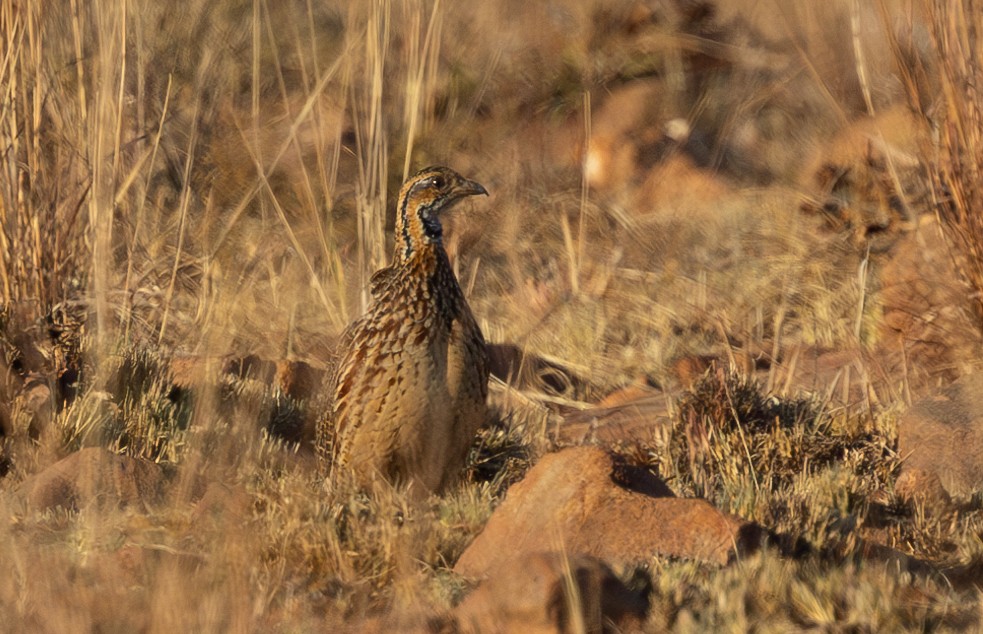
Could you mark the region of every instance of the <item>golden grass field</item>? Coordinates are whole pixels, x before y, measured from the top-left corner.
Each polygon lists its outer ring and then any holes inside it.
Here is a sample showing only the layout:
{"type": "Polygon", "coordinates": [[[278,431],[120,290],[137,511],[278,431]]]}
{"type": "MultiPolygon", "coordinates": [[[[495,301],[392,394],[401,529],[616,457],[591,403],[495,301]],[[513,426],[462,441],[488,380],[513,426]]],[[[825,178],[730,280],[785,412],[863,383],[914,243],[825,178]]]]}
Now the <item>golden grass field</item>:
{"type": "Polygon", "coordinates": [[[976,0],[787,3],[776,0],[648,0],[457,3],[437,0],[285,2],[104,0],[57,2],[0,0],[0,290],[2,478],[0,482],[0,628],[11,631],[300,632],[374,627],[454,631],[445,614],[474,584],[450,569],[512,484],[545,452],[567,444],[599,442],[664,476],[677,495],[696,496],[808,545],[809,555],[790,558],[768,550],[725,567],[655,556],[619,574],[651,576],[648,631],[950,631],[982,628],[980,586],[966,573],[983,561],[983,509],[977,496],[943,517],[900,503],[895,495],[897,421],[912,400],[977,367],[983,331],[983,222],[981,213],[983,14],[976,0]],[[229,359],[291,360],[325,372],[341,329],[365,307],[369,276],[389,260],[394,192],[407,174],[436,162],[484,184],[491,198],[466,203],[445,220],[446,246],[486,339],[551,362],[565,380],[492,385],[493,422],[477,441],[461,487],[422,503],[395,493],[370,497],[323,479],[313,466],[307,427],[322,395],[295,396],[249,373],[228,374],[229,359]],[[170,478],[163,498],[147,507],[26,510],[10,492],[55,461],[87,445],[158,462],[170,478]],[[666,392],[671,439],[645,432],[604,439],[562,433],[562,418],[641,378],[666,392]],[[911,236],[926,224],[936,228],[951,274],[924,299],[933,319],[892,330],[890,274],[931,247],[911,236]],[[872,538],[932,566],[918,575],[858,557],[858,540],[872,538]],[[708,358],[733,373],[726,381],[683,377],[679,363],[708,358]],[[697,460],[681,421],[688,416],[714,430],[697,460]],[[857,359],[845,377],[806,362],[827,352],[857,359]]]}

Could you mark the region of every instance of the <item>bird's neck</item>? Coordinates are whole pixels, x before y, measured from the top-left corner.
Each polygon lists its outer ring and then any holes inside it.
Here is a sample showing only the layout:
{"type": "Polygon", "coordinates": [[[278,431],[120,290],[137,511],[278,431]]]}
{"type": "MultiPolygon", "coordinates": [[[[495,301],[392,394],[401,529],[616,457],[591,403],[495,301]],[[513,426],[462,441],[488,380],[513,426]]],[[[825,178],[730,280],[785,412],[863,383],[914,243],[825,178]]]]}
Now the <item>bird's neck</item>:
{"type": "Polygon", "coordinates": [[[443,251],[441,223],[434,219],[430,225],[422,222],[408,223],[404,219],[397,224],[395,235],[396,239],[394,257],[394,262],[406,261],[418,256],[429,257],[431,252],[443,251]]]}
{"type": "Polygon", "coordinates": [[[412,247],[408,248],[403,244],[397,244],[393,259],[393,267],[413,270],[415,274],[430,277],[442,273],[452,271],[447,254],[440,238],[425,241],[421,240],[415,242],[412,247]]]}

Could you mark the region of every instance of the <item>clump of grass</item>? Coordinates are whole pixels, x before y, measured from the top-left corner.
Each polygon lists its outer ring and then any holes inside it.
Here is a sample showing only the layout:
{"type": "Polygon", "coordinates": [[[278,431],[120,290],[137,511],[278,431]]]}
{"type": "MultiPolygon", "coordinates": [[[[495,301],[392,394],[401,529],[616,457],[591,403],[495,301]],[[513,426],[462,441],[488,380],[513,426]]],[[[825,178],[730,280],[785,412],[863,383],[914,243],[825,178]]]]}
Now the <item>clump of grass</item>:
{"type": "Polygon", "coordinates": [[[684,473],[700,495],[706,495],[719,487],[745,480],[753,480],[759,486],[774,488],[800,472],[807,463],[816,468],[821,468],[830,462],[827,448],[818,446],[826,431],[825,419],[815,399],[784,399],[764,394],[759,384],[753,379],[734,372],[711,372],[700,378],[691,390],[683,394],[678,403],[680,427],[673,435],[672,453],[685,467],[684,473]],[[808,438],[816,443],[811,447],[802,442],[808,438]],[[769,486],[762,478],[771,480],[769,486]]]}
{"type": "Polygon", "coordinates": [[[724,629],[772,631],[798,631],[806,629],[848,627],[863,631],[919,631],[935,628],[959,630],[973,627],[977,622],[972,601],[955,606],[948,603],[952,593],[942,579],[905,579],[887,566],[850,563],[832,566],[816,561],[792,562],[767,550],[758,555],[722,570],[687,562],[678,562],[660,559],[653,564],[654,591],[652,596],[653,608],[647,625],[650,631],[698,632],[724,629]]]}
{"type": "Polygon", "coordinates": [[[133,347],[105,360],[102,369],[110,374],[102,390],[94,388],[92,373],[83,372],[81,396],[72,402],[60,417],[65,447],[70,450],[92,445],[104,446],[114,451],[159,462],[178,463],[192,415],[191,402],[186,394],[175,390],[169,378],[166,362],[156,350],[133,347]]]}
{"type": "MultiPolygon", "coordinates": [[[[90,190],[85,163],[78,153],[76,144],[61,136],[76,122],[78,102],[72,104],[67,94],[52,97],[53,88],[68,80],[64,73],[50,72],[51,64],[67,58],[54,53],[53,35],[47,27],[52,19],[37,7],[19,3],[4,3],[0,10],[0,25],[9,55],[0,70],[0,81],[13,89],[2,97],[5,115],[0,123],[0,145],[5,148],[0,161],[3,229],[0,233],[0,289],[4,303],[23,302],[33,305],[38,316],[59,302],[68,299],[85,287],[88,274],[86,267],[88,249],[84,205],[90,190]]],[[[68,30],[60,41],[68,46],[72,36],[68,30]]]]}
{"type": "Polygon", "coordinates": [[[829,416],[815,397],[789,398],[766,394],[758,382],[737,372],[710,371],[679,398],[668,442],[640,442],[618,449],[662,474],[677,495],[704,497],[719,507],[762,524],[791,539],[789,543],[802,539],[818,549],[840,547],[844,544],[843,524],[847,522],[851,535],[872,511],[868,499],[890,489],[900,463],[893,449],[894,439],[866,423],[862,417],[836,418],[829,416]]]}
{"type": "Polygon", "coordinates": [[[532,464],[534,452],[529,440],[526,436],[526,430],[503,422],[481,428],[468,456],[466,481],[477,485],[486,484],[498,495],[504,494],[505,490],[514,483],[520,480],[532,464]]]}

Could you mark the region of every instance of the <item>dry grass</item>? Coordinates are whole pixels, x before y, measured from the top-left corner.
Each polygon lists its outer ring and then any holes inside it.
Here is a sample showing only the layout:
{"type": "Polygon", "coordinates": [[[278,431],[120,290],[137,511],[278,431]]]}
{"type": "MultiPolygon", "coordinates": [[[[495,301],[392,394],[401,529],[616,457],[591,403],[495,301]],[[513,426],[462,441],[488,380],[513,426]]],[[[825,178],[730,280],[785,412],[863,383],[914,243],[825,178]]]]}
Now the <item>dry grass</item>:
{"type": "Polygon", "coordinates": [[[933,192],[937,199],[958,257],[960,272],[973,290],[976,324],[983,325],[983,306],[979,292],[983,287],[983,252],[983,220],[979,211],[983,193],[980,188],[981,165],[980,150],[983,145],[983,102],[977,92],[981,60],[977,40],[980,27],[983,23],[976,4],[967,2],[950,5],[942,4],[932,13],[931,33],[936,50],[940,52],[938,62],[941,99],[934,103],[920,104],[926,111],[931,111],[938,122],[939,148],[933,192]]]}
{"type": "MultiPolygon", "coordinates": [[[[798,211],[804,199],[817,196],[802,176],[832,136],[858,118],[907,101],[937,125],[938,144],[923,156],[965,280],[981,290],[980,123],[977,3],[883,2],[878,10],[847,1],[774,12],[769,2],[675,3],[565,1],[548,5],[507,0],[475,7],[447,2],[185,2],[180,9],[141,0],[53,3],[0,0],[0,148],[0,345],[0,445],[4,493],[78,447],[94,445],[161,463],[169,477],[166,496],[149,507],[24,512],[7,493],[0,508],[0,559],[7,563],[0,594],[6,627],[26,631],[302,631],[359,626],[362,618],[387,615],[402,627],[429,626],[470,587],[449,569],[513,482],[554,442],[557,406],[580,406],[643,374],[670,386],[670,360],[689,355],[784,358],[800,347],[870,352],[882,343],[875,277],[880,260],[854,238],[798,211]],[[187,390],[171,382],[170,360],[194,354],[217,376],[226,355],[302,360],[324,370],[337,333],[364,306],[367,276],[387,259],[390,195],[409,169],[442,162],[486,184],[493,198],[480,215],[465,208],[448,220],[448,249],[488,339],[517,344],[582,378],[568,389],[495,398],[496,424],[481,433],[461,487],[443,498],[417,502],[393,492],[366,497],[346,482],[323,482],[298,436],[318,410],[319,394],[296,397],[249,377],[227,377],[187,390]],[[641,105],[640,125],[614,146],[640,145],[633,164],[602,188],[581,175],[581,150],[618,125],[603,121],[603,103],[631,82],[654,82],[656,98],[641,105]],[[693,159],[688,191],[725,183],[723,198],[666,199],[664,183],[641,167],[651,156],[693,159]],[[673,117],[688,120],[701,146],[666,147],[660,127],[673,117]]],[[[682,495],[701,495],[800,544],[795,559],[770,551],[723,569],[655,557],[645,566],[654,586],[649,631],[850,629],[886,631],[979,628],[979,596],[972,587],[858,558],[867,537],[952,571],[981,560],[982,513],[972,501],[951,517],[932,517],[894,503],[896,423],[908,385],[860,411],[830,408],[824,386],[807,395],[738,373],[709,374],[677,398],[672,435],[615,447],[656,470],[682,495]]]]}

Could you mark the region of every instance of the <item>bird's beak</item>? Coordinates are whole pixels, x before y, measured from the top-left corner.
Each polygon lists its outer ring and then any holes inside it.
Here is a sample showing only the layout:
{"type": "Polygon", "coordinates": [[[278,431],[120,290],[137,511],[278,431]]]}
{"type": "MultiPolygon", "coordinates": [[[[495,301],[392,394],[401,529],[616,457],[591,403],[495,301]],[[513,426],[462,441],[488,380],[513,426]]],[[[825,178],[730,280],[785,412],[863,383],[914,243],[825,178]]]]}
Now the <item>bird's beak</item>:
{"type": "Polygon", "coordinates": [[[472,180],[462,179],[462,181],[456,186],[454,191],[455,197],[461,197],[477,195],[488,195],[487,190],[480,184],[472,180]]]}

